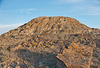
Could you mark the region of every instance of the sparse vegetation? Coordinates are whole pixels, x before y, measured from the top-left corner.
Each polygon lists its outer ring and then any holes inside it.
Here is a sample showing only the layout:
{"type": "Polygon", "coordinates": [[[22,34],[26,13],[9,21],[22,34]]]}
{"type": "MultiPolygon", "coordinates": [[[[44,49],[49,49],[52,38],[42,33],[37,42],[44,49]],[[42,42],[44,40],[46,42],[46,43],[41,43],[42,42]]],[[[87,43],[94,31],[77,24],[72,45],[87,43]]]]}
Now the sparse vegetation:
{"type": "Polygon", "coordinates": [[[37,43],[33,43],[33,46],[37,46],[38,44],[37,43]]]}
{"type": "Polygon", "coordinates": [[[2,63],[3,62],[8,60],[8,57],[5,56],[1,58],[2,63]]]}
{"type": "MultiPolygon", "coordinates": [[[[85,49],[90,50],[86,48],[83,48],[83,49],[79,47],[80,45],[78,44],[82,44],[84,46],[89,46],[96,49],[94,52],[92,57],[97,59],[96,60],[97,63],[96,66],[100,65],[100,49],[99,45],[100,39],[100,32],[99,28],[98,30],[91,28],[87,27],[86,25],[82,24],[78,21],[72,18],[68,17],[39,17],[32,20],[24,25],[20,26],[16,29],[10,31],[6,33],[1,35],[0,38],[0,61],[3,61],[1,62],[0,63],[0,68],[4,68],[4,64],[6,68],[7,67],[9,66],[13,68],[17,66],[19,66],[25,68],[38,68],[38,65],[42,66],[44,68],[65,68],[63,64],[63,62],[61,65],[57,65],[57,60],[56,56],[58,53],[62,53],[64,49],[70,49],[67,51],[65,51],[65,53],[68,52],[70,56],[71,55],[76,53],[76,52],[80,54],[81,52],[81,55],[86,54],[82,57],[86,56],[88,51],[85,53],[84,51],[85,49]],[[96,44],[98,44],[98,47],[96,47],[96,44]],[[8,59],[12,59],[8,61],[7,61],[8,59]],[[41,62],[41,64],[38,63],[41,62]],[[80,43],[75,43],[78,42],[80,43]],[[90,34],[89,32],[90,30],[90,34]],[[74,51],[75,50],[77,51],[74,51]],[[5,62],[6,61],[8,62],[5,62]]],[[[91,65],[95,65],[94,60],[93,62],[92,60],[91,65]]],[[[75,59],[71,60],[74,61],[75,59]]],[[[70,59],[70,58],[71,57],[67,58],[70,59]]],[[[79,61],[78,59],[77,61],[79,61]]],[[[75,64],[77,64],[76,62],[75,64]]]]}
{"type": "Polygon", "coordinates": [[[73,36],[81,36],[81,34],[76,34],[73,36]]]}

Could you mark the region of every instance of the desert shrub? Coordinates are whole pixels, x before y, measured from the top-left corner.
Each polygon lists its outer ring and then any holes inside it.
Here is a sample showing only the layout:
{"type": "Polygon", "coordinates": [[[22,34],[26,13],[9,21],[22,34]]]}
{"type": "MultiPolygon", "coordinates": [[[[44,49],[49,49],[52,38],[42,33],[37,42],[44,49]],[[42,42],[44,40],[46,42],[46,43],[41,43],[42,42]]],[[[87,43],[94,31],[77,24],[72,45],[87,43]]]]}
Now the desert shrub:
{"type": "Polygon", "coordinates": [[[6,56],[2,58],[1,61],[3,62],[8,60],[8,56],[7,58],[6,56]]]}
{"type": "Polygon", "coordinates": [[[10,51],[10,47],[8,47],[7,50],[10,51]]]}
{"type": "Polygon", "coordinates": [[[6,48],[3,44],[1,47],[0,45],[0,49],[5,50],[6,48]]]}
{"type": "Polygon", "coordinates": [[[92,28],[93,31],[95,28],[92,28]]]}
{"type": "Polygon", "coordinates": [[[29,64],[28,67],[29,68],[35,68],[33,65],[29,64]]]}
{"type": "Polygon", "coordinates": [[[73,36],[80,36],[82,34],[76,34],[73,36]]]}
{"type": "Polygon", "coordinates": [[[37,43],[33,43],[33,46],[37,46],[38,44],[37,43]]]}

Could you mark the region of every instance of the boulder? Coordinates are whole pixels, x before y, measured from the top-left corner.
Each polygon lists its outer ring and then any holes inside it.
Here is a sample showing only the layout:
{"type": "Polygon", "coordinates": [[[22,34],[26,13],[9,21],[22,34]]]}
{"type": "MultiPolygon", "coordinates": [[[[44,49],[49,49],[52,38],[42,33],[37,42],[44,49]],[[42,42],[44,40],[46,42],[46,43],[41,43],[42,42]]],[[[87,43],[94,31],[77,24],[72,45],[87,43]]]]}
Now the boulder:
{"type": "MultiPolygon", "coordinates": [[[[61,54],[59,54],[56,56],[60,61],[57,62],[62,62],[67,66],[65,67],[72,68],[90,68],[90,64],[92,56],[93,50],[93,48],[88,46],[83,45],[78,43],[73,43],[67,48],[69,49],[65,49],[61,51],[61,54]]],[[[59,64],[58,63],[58,65],[59,65],[59,64]]]]}

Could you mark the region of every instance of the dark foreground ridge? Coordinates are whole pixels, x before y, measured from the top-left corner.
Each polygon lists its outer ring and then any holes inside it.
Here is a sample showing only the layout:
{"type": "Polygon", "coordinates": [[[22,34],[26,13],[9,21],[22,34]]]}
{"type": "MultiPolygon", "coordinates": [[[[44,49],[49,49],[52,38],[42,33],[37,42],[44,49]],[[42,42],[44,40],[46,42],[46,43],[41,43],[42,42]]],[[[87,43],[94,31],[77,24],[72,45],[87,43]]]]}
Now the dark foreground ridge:
{"type": "Polygon", "coordinates": [[[34,19],[23,25],[18,27],[17,29],[11,30],[8,32],[4,34],[0,35],[0,68],[70,68],[76,65],[80,68],[80,66],[84,68],[100,68],[100,30],[98,29],[90,28],[76,20],[76,19],[68,17],[39,17],[34,19]],[[74,59],[70,60],[68,60],[72,58],[74,59]],[[79,62],[74,62],[77,60],[79,62]],[[72,45],[74,43],[76,44],[74,45],[72,45]],[[61,57],[65,57],[65,61],[64,58],[61,57]],[[76,45],[78,43],[80,44],[76,45]],[[79,59],[77,58],[78,56],[79,58],[79,59]],[[81,59],[82,57],[83,59],[83,60],[81,59]],[[88,49],[83,49],[86,48],[88,49]],[[64,54],[63,52],[64,50],[64,54]]]}

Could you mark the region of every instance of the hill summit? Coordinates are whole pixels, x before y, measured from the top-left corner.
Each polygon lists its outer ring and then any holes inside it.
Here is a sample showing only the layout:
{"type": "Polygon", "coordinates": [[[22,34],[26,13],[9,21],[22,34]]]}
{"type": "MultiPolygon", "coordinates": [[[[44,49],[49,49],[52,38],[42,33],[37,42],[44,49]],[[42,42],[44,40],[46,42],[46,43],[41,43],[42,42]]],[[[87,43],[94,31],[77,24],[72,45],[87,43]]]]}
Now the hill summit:
{"type": "Polygon", "coordinates": [[[26,34],[34,34],[32,33],[36,34],[39,34],[44,31],[53,30],[83,30],[88,29],[90,28],[86,26],[80,23],[80,22],[73,18],[67,17],[40,17],[33,19],[27,23],[21,26],[14,30],[12,30],[12,32],[15,31],[14,32],[26,34]]]}
{"type": "Polygon", "coordinates": [[[88,29],[90,28],[82,24],[78,21],[75,19],[68,17],[39,17],[37,18],[36,18],[25,24],[21,26],[17,29],[15,30],[19,32],[17,33],[21,33],[26,34],[24,33],[28,34],[26,33],[33,34],[39,34],[44,32],[45,31],[52,30],[50,31],[57,30],[81,30],[88,29]]]}
{"type": "Polygon", "coordinates": [[[58,39],[62,40],[66,40],[67,38],[66,34],[67,35],[72,34],[78,34],[86,32],[90,29],[92,28],[90,28],[76,20],[76,19],[68,17],[39,17],[34,19],[33,19],[27,23],[23,25],[18,27],[17,29],[11,30],[8,32],[0,36],[0,40],[2,40],[1,44],[5,45],[10,44],[16,44],[13,42],[17,41],[15,42],[17,43],[21,42],[22,44],[22,40],[29,36],[36,35],[38,35],[44,38],[44,37],[50,39],[58,40],[58,39]],[[5,40],[6,39],[8,40],[5,40]],[[7,43],[4,43],[5,42],[7,43]]]}
{"type": "Polygon", "coordinates": [[[88,28],[88,27],[82,24],[78,21],[75,19],[68,17],[40,17],[36,18],[32,20],[28,23],[20,27],[18,29],[20,28],[20,32],[25,33],[25,32],[30,34],[34,33],[39,34],[44,32],[45,31],[52,30],[50,31],[57,30],[74,30],[72,29],[77,30],[89,29],[88,28]]]}

